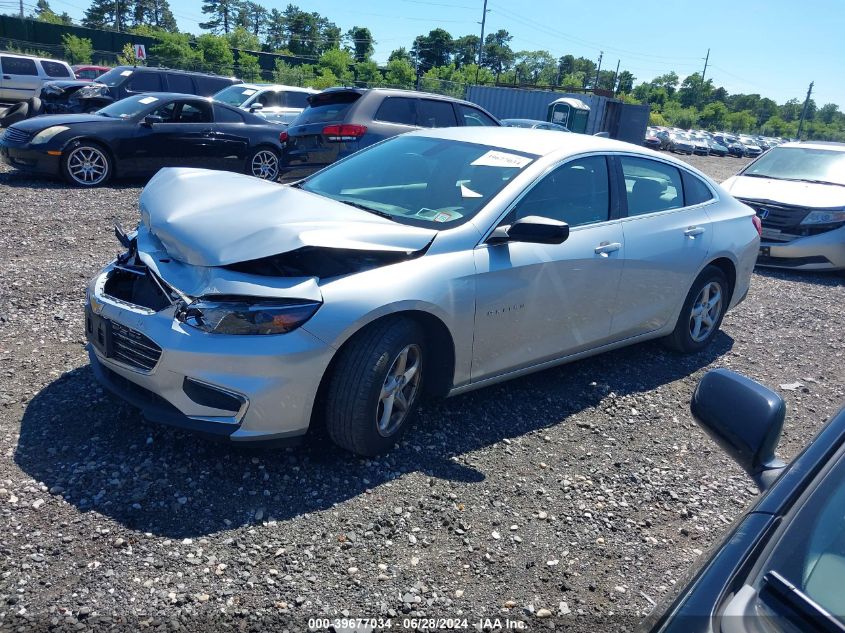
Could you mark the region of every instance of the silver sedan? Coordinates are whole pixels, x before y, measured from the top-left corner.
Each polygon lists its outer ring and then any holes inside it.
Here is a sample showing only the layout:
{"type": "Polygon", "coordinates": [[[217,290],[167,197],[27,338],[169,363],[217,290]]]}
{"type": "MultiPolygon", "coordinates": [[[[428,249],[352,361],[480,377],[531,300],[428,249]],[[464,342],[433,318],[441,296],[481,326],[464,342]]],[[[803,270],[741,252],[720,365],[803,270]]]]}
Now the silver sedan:
{"type": "Polygon", "coordinates": [[[452,395],[640,341],[659,338],[680,352],[698,352],[714,340],[725,312],[746,297],[759,243],[759,223],[753,212],[689,165],[636,146],[594,137],[530,129],[470,127],[421,131],[392,138],[351,156],[294,185],[284,186],[234,174],[192,169],[163,169],[140,195],[141,220],[136,232],[115,231],[126,250],[89,283],[86,319],[91,364],[97,377],[111,390],[142,409],[144,417],[241,442],[300,439],[312,424],[325,424],[335,443],[362,456],[387,452],[407,428],[416,405],[424,395],[452,395]]]}

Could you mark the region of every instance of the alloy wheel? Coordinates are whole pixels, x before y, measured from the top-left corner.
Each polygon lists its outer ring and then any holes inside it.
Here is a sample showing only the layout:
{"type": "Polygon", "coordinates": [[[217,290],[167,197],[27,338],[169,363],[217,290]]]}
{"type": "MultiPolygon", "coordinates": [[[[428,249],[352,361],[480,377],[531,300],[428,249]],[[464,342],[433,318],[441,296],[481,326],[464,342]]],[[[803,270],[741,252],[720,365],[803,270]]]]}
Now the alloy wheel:
{"type": "Polygon", "coordinates": [[[83,146],[74,149],[70,153],[67,160],[67,168],[70,175],[77,183],[88,186],[99,184],[105,180],[108,174],[108,160],[104,153],[95,147],[83,146]]]}
{"type": "Polygon", "coordinates": [[[267,180],[274,180],[278,177],[279,171],[279,161],[277,156],[274,152],[267,150],[263,150],[256,153],[253,157],[251,165],[252,175],[259,178],[267,180]]]}
{"type": "Polygon", "coordinates": [[[410,344],[403,348],[394,359],[384,381],[379,398],[376,414],[376,421],[379,434],[386,438],[393,435],[402,425],[406,418],[417,395],[421,377],[421,367],[422,357],[420,347],[414,344],[410,344]]]}
{"type": "Polygon", "coordinates": [[[715,281],[710,281],[702,288],[693,304],[690,315],[689,326],[690,336],[694,342],[699,343],[707,339],[712,333],[716,326],[721,312],[722,300],[722,285],[715,281]]]}

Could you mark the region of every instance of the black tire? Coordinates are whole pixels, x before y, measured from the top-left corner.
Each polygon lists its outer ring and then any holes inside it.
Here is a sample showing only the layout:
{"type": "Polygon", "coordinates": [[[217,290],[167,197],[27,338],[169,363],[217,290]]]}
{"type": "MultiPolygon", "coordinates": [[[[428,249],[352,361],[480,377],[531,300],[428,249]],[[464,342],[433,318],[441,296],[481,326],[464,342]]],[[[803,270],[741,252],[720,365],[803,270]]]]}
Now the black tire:
{"type": "Polygon", "coordinates": [[[28,107],[28,117],[32,117],[37,116],[42,113],[42,108],[43,104],[41,99],[37,97],[33,97],[27,101],[28,107]]]}
{"type": "MultiPolygon", "coordinates": [[[[274,182],[278,181],[281,168],[281,155],[276,149],[269,146],[261,146],[252,151],[246,161],[245,166],[245,174],[274,182]],[[272,173],[268,171],[265,175],[261,175],[255,171],[256,161],[261,155],[268,159],[272,157],[275,161],[272,173]]],[[[266,160],[263,164],[266,164],[266,160]]]]}
{"type": "Polygon", "coordinates": [[[114,162],[108,150],[103,146],[91,141],[83,140],[74,142],[64,150],[61,160],[61,173],[63,177],[69,184],[80,187],[91,188],[104,185],[111,179],[114,174],[114,162]],[[92,151],[101,156],[105,167],[105,173],[103,177],[86,182],[74,176],[71,163],[80,152],[92,151]]]}
{"type": "Polygon", "coordinates": [[[664,343],[670,348],[683,353],[696,353],[707,347],[718,332],[730,299],[731,291],[728,281],[721,269],[715,266],[707,266],[699,275],[691,287],[682,308],[675,328],[671,335],[664,339],[664,343]],[[697,341],[693,334],[694,325],[693,308],[703,289],[710,284],[718,284],[721,298],[717,315],[712,320],[713,324],[711,328],[703,338],[697,341]]]}
{"type": "Polygon", "coordinates": [[[26,102],[20,102],[9,108],[5,115],[0,121],[0,127],[6,128],[14,124],[26,119],[29,113],[29,104],[26,102]]]}
{"type": "Polygon", "coordinates": [[[422,392],[425,363],[423,330],[411,320],[399,318],[394,320],[365,328],[354,337],[340,352],[332,370],[326,392],[325,423],[329,436],[335,444],[358,455],[370,457],[389,452],[410,425],[422,392]],[[393,431],[387,434],[380,431],[378,421],[382,390],[394,362],[402,351],[415,345],[419,354],[419,377],[404,416],[393,431]]]}

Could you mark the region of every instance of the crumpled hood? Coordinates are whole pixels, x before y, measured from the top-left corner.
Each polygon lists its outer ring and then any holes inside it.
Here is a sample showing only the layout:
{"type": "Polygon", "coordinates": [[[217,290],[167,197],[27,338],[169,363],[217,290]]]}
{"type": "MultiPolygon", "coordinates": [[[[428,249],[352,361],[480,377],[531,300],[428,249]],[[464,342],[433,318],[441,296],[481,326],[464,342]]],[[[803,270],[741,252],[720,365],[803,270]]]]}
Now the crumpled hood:
{"type": "Polygon", "coordinates": [[[246,175],[200,169],[170,168],[159,171],[142,192],[140,200],[142,222],[163,245],[169,255],[183,262],[199,266],[220,266],[277,255],[307,246],[372,251],[413,252],[425,248],[437,234],[435,230],[407,226],[330,199],[295,188],[268,182],[246,175]]]}
{"type": "Polygon", "coordinates": [[[811,208],[835,208],[845,206],[845,187],[766,178],[748,177],[739,175],[730,178],[721,185],[734,196],[738,198],[811,208]]]}

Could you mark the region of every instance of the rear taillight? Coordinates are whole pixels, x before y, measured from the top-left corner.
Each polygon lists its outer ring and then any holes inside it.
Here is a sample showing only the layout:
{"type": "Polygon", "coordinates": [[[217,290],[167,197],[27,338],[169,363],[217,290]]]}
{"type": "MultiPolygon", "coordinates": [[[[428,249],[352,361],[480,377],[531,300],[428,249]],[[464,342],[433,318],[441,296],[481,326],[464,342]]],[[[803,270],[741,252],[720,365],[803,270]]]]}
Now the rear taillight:
{"type": "Polygon", "coordinates": [[[757,215],[753,215],[755,216],[752,216],[752,222],[759,236],[762,237],[762,224],[760,219],[757,215]]]}
{"type": "Polygon", "coordinates": [[[289,139],[289,135],[287,131],[282,131],[279,136],[280,143],[284,143],[289,139]]]}
{"type": "Polygon", "coordinates": [[[322,131],[322,135],[330,142],[339,142],[356,140],[362,136],[367,132],[367,127],[362,125],[346,124],[334,125],[325,126],[322,131]]]}

